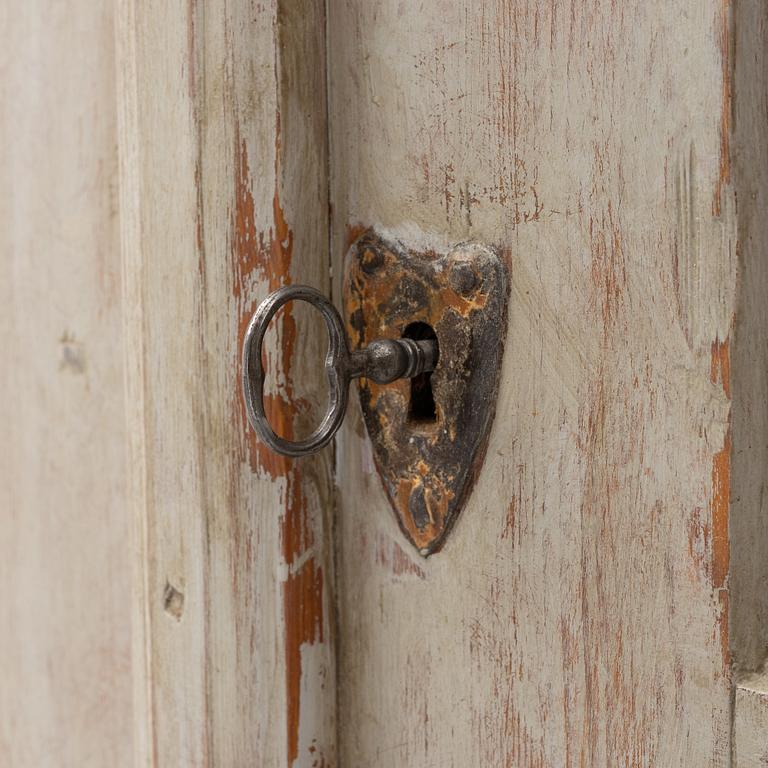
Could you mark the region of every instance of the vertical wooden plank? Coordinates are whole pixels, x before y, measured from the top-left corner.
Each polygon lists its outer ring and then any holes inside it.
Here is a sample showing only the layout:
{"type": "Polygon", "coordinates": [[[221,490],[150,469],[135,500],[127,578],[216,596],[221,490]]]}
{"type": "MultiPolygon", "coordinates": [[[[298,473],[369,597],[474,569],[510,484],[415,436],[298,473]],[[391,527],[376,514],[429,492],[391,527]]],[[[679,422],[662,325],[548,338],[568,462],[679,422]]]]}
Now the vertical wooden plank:
{"type": "Polygon", "coordinates": [[[768,512],[768,300],[768,261],[766,257],[768,242],[768,120],[768,7],[758,2],[740,2],[734,6],[733,133],[733,174],[738,206],[739,301],[735,321],[733,367],[733,470],[731,532],[731,640],[734,666],[741,675],[758,672],[764,665],[768,648],[768,593],[765,588],[768,577],[768,527],[765,523],[768,512]]]}
{"type": "Polygon", "coordinates": [[[764,672],[745,677],[736,688],[733,734],[734,739],[733,764],[734,768],[763,768],[768,762],[768,682],[764,672]]]}
{"type": "Polygon", "coordinates": [[[509,261],[512,288],[503,377],[487,458],[474,492],[443,551],[425,561],[404,544],[376,476],[357,408],[350,414],[339,448],[338,579],[341,764],[389,766],[678,766],[727,766],[730,760],[729,525],[733,440],[732,332],[738,304],[737,227],[732,160],[732,8],[722,0],[567,3],[495,0],[430,5],[331,0],[329,10],[333,260],[338,275],[346,245],[360,227],[377,226],[421,250],[473,239],[499,247],[509,261]]]}
{"type": "MultiPolygon", "coordinates": [[[[324,14],[322,2],[123,2],[118,34],[121,47],[121,133],[126,303],[134,309],[127,326],[134,501],[141,529],[139,590],[142,596],[136,647],[143,664],[136,677],[143,715],[139,730],[142,764],[200,766],[328,766],[334,764],[335,686],[329,595],[331,560],[327,544],[332,483],[329,454],[291,463],[267,452],[248,430],[239,389],[241,340],[250,314],[267,292],[296,279],[328,290],[327,145],[325,115],[324,14]]],[[[270,351],[272,417],[286,433],[305,431],[322,404],[323,331],[316,318],[292,307],[276,321],[270,351]]]]}
{"type": "Polygon", "coordinates": [[[740,2],[734,5],[732,129],[734,181],[738,206],[739,302],[735,320],[733,366],[733,477],[731,497],[731,649],[736,681],[733,720],[733,768],[759,768],[768,764],[768,690],[765,665],[768,646],[768,596],[765,586],[768,575],[768,528],[766,523],[766,488],[768,484],[768,386],[768,263],[765,256],[768,245],[768,220],[765,215],[768,192],[768,11],[763,2],[740,2]]]}
{"type": "Polygon", "coordinates": [[[113,4],[75,0],[57,3],[33,1],[0,7],[0,330],[3,358],[0,380],[0,670],[0,765],[19,768],[128,766],[132,755],[130,644],[131,588],[130,523],[126,501],[119,238],[117,215],[117,164],[113,4]]]}

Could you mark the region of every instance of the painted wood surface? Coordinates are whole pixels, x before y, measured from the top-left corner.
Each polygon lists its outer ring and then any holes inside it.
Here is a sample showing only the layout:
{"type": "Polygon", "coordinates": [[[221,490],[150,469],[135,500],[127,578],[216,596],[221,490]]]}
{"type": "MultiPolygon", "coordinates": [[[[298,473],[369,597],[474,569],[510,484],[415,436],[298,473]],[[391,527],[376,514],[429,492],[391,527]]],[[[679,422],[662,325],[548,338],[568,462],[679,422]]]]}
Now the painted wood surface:
{"type": "Polygon", "coordinates": [[[762,768],[768,764],[768,681],[764,672],[746,676],[736,687],[733,734],[734,744],[732,765],[736,768],[762,768]]]}
{"type": "MultiPolygon", "coordinates": [[[[762,507],[766,461],[765,226],[765,12],[758,3],[721,0],[631,3],[437,2],[430,4],[328,0],[329,125],[326,121],[324,4],[121,1],[118,27],[121,181],[131,497],[138,528],[134,655],[139,765],[392,766],[728,766],[739,755],[740,723],[763,723],[748,682],[763,660],[768,630],[762,507]],[[335,489],[332,451],[295,463],[272,457],[247,430],[239,390],[239,349],[248,315],[269,290],[295,280],[339,295],[344,252],[354,236],[370,225],[417,248],[442,252],[468,238],[497,247],[509,264],[512,288],[502,385],[487,459],[469,503],[442,552],[425,560],[406,545],[384,497],[355,399],[336,449],[335,489]],[[330,541],[334,505],[336,590],[330,541]],[[741,680],[732,723],[733,676],[741,680]]],[[[306,432],[323,399],[319,361],[324,343],[317,319],[295,307],[277,321],[270,348],[272,417],[287,434],[306,432]]]]}
{"type": "MultiPolygon", "coordinates": [[[[268,291],[296,280],[328,290],[327,141],[325,114],[324,16],[323,3],[169,2],[122,0],[119,5],[121,166],[129,411],[133,500],[139,525],[140,601],[135,642],[139,764],[161,766],[334,766],[335,682],[329,588],[333,578],[328,540],[332,453],[293,463],[270,454],[248,429],[239,385],[241,341],[251,312],[268,291]]],[[[309,430],[308,420],[321,406],[323,330],[317,318],[294,306],[276,320],[268,354],[270,415],[286,435],[309,430]]]]}
{"type": "Polygon", "coordinates": [[[736,314],[733,374],[733,474],[731,520],[731,649],[735,679],[732,768],[761,768],[768,765],[768,682],[765,665],[768,642],[768,593],[765,588],[768,577],[768,539],[766,481],[768,470],[768,263],[765,252],[768,247],[768,87],[768,8],[764,3],[748,2],[736,5],[733,130],[734,144],[733,173],[738,207],[739,300],[736,314]]]}
{"type": "Polygon", "coordinates": [[[731,644],[735,669],[739,675],[750,675],[762,669],[768,650],[768,496],[768,257],[768,105],[768,7],[765,3],[747,2],[737,4],[733,48],[735,52],[733,114],[733,177],[738,206],[738,302],[735,324],[733,366],[733,471],[731,523],[731,644]]]}
{"type": "Polygon", "coordinates": [[[112,5],[76,0],[54,3],[33,0],[0,5],[0,339],[3,356],[0,391],[0,765],[15,768],[94,768],[130,766],[132,759],[132,726],[130,648],[131,580],[130,520],[126,500],[120,259],[118,219],[114,26],[112,5]]]}
{"type": "Polygon", "coordinates": [[[744,44],[735,54],[733,6],[727,0],[569,3],[496,1],[418,3],[329,0],[332,256],[336,277],[351,239],[371,225],[415,248],[441,252],[466,239],[499,247],[509,264],[512,286],[502,382],[487,458],[472,496],[442,552],[425,560],[406,544],[387,505],[356,404],[338,443],[337,571],[340,764],[347,766],[728,766],[731,752],[731,631],[746,667],[758,663],[765,649],[764,524],[760,524],[765,465],[765,365],[764,166],[755,171],[749,141],[765,138],[764,14],[759,3],[744,3],[734,24],[744,44]],[[740,572],[736,626],[729,612],[731,567],[740,572]],[[740,105],[733,68],[755,98],[758,104],[740,105]],[[731,510],[738,511],[738,551],[730,546],[731,510]],[[737,188],[753,197],[738,210],[737,188]],[[734,125],[734,115],[751,115],[749,124],[734,125]],[[742,496],[732,498],[732,473],[742,496]]]}

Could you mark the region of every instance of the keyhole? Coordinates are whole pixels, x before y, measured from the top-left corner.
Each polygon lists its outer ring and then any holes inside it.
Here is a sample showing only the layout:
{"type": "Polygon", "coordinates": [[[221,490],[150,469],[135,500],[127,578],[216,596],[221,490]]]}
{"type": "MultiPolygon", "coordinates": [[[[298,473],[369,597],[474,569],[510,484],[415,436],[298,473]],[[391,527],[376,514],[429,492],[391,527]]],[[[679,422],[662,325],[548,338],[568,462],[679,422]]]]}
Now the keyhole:
{"type": "MultiPolygon", "coordinates": [[[[422,427],[437,423],[437,415],[431,380],[432,372],[426,372],[411,378],[411,392],[408,417],[408,421],[411,425],[422,427]]],[[[403,337],[417,341],[422,340],[433,340],[437,342],[437,337],[433,328],[428,324],[421,322],[414,322],[407,326],[403,333],[403,337]]]]}

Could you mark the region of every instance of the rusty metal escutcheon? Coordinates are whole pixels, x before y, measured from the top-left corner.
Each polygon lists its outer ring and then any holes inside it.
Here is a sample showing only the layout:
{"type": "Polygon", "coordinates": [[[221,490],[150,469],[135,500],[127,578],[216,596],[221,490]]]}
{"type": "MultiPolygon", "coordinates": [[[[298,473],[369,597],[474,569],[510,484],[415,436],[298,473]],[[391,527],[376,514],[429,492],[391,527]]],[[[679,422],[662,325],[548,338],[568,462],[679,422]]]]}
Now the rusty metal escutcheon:
{"type": "Polygon", "coordinates": [[[369,229],[351,245],[345,260],[344,299],[348,340],[352,350],[361,349],[377,338],[437,338],[440,358],[433,372],[383,386],[367,378],[358,379],[359,397],[367,430],[371,439],[376,466],[402,531],[423,556],[438,551],[466,501],[483,460],[494,415],[506,329],[508,286],[506,264],[494,250],[478,243],[463,243],[444,254],[410,250],[403,244],[369,229]]]}
{"type": "Polygon", "coordinates": [[[242,364],[242,387],[248,420],[265,444],[277,453],[296,458],[317,452],[330,442],[341,425],[346,413],[349,383],[352,379],[363,376],[379,384],[387,384],[400,378],[411,378],[433,370],[438,358],[438,349],[435,339],[377,339],[365,348],[350,352],[342,319],[334,305],[316,289],[303,285],[289,285],[272,292],[258,307],[251,318],[244,338],[242,364]],[[327,329],[329,342],[325,365],[329,386],[329,400],[327,409],[318,427],[305,439],[294,441],[278,435],[271,426],[265,410],[264,393],[266,374],[262,359],[262,350],[265,334],[272,319],[280,308],[290,301],[304,301],[315,307],[323,317],[327,329]]]}

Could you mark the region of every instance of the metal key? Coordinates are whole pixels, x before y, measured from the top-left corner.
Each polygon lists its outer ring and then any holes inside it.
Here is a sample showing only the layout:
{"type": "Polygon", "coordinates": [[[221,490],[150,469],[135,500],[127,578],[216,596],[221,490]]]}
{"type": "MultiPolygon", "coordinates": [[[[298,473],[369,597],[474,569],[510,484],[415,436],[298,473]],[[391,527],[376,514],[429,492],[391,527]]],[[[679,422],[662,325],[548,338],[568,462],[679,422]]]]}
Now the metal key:
{"type": "Polygon", "coordinates": [[[310,286],[296,285],[281,288],[269,295],[256,310],[249,324],[245,337],[243,351],[243,389],[249,422],[265,443],[276,452],[293,458],[317,452],[331,440],[341,425],[347,409],[349,384],[352,379],[365,376],[378,384],[387,384],[402,378],[409,378],[434,370],[438,359],[438,346],[436,340],[388,339],[377,339],[364,349],[351,351],[342,320],[335,306],[318,291],[310,286]],[[325,364],[329,385],[329,406],[319,426],[308,438],[298,441],[290,441],[276,434],[266,417],[263,400],[265,373],[262,363],[262,344],[268,325],[276,313],[283,305],[292,300],[305,301],[318,309],[325,320],[329,341],[325,364]]]}

